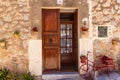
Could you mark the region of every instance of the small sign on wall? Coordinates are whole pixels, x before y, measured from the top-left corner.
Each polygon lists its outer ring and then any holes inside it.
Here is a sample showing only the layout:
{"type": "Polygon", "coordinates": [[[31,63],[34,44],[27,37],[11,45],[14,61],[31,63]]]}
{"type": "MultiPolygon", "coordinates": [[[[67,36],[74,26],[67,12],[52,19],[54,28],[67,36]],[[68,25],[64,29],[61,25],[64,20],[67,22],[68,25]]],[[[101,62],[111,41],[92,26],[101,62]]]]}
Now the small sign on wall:
{"type": "Polygon", "coordinates": [[[97,28],[97,37],[102,39],[105,38],[109,38],[111,35],[111,31],[112,33],[111,28],[111,26],[105,25],[98,25],[97,28]]]}
{"type": "Polygon", "coordinates": [[[98,37],[102,37],[100,38],[104,37],[108,37],[108,27],[106,26],[98,26],[98,37]]]}
{"type": "Polygon", "coordinates": [[[57,0],[57,4],[63,4],[63,0],[57,0]]]}

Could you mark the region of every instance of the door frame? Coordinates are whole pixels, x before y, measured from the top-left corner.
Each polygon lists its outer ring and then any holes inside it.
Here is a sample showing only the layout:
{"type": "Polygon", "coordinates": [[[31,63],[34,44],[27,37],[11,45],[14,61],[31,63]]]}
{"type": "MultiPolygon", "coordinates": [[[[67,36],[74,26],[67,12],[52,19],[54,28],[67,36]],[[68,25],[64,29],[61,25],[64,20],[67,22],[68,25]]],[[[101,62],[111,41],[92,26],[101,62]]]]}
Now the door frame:
{"type": "MultiPolygon", "coordinates": [[[[80,31],[78,26],[80,25],[78,24],[79,18],[79,14],[78,16],[79,12],[79,7],[69,7],[65,8],[64,6],[64,8],[60,7],[43,7],[40,9],[59,9],[61,13],[62,12],[75,12],[73,11],[77,10],[77,30],[78,28],[77,33],[77,38],[78,42],[77,40],[78,44],[77,57],[78,55],[77,59],[77,63],[78,71],[79,73],[79,42],[80,44],[79,39],[80,31]]],[[[44,58],[43,54],[43,50],[42,52],[42,72],[44,71],[44,59],[43,58],[44,58]]],[[[61,63],[61,60],[60,58],[59,62],[61,63]]],[[[61,64],[59,66],[59,68],[61,68],[61,64]]],[[[42,51],[43,49],[43,44],[42,45],[42,51]]],[[[43,38],[42,37],[42,41],[43,43],[43,38]]],[[[40,19],[42,20],[44,19],[40,19]]],[[[41,13],[42,13],[42,12],[41,11],[41,13]]],[[[42,21],[42,22],[43,22],[44,21],[42,21]]],[[[42,24],[43,26],[43,23],[42,24]]],[[[43,36],[43,33],[42,34],[43,36]]]]}

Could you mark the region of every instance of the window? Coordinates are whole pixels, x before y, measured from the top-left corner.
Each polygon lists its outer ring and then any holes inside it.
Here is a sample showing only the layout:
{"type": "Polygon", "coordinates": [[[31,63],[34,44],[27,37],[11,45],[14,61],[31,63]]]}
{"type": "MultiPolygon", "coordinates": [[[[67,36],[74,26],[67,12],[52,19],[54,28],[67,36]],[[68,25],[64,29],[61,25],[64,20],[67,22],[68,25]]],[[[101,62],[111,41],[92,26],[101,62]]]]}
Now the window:
{"type": "Polygon", "coordinates": [[[106,26],[98,26],[98,37],[108,37],[108,33],[107,35],[108,31],[108,27],[106,26]]]}
{"type": "Polygon", "coordinates": [[[97,37],[102,39],[105,38],[109,38],[111,33],[111,26],[102,25],[98,25],[97,28],[97,37]]]}
{"type": "Polygon", "coordinates": [[[72,24],[68,23],[64,23],[66,24],[61,24],[61,53],[65,53],[63,54],[68,53],[72,53],[72,24]]]}

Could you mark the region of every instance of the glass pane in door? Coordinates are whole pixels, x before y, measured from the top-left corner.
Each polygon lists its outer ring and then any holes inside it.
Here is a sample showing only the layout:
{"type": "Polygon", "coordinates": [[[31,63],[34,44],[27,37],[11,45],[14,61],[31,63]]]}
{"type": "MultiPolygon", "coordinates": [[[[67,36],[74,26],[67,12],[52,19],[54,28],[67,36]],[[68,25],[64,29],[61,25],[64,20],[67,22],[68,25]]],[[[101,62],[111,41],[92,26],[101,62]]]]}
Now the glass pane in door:
{"type": "Polygon", "coordinates": [[[66,47],[66,39],[61,39],[61,47],[66,47]]]}
{"type": "Polygon", "coordinates": [[[70,53],[68,54],[72,53],[72,48],[67,48],[67,53],[70,53]]]}
{"type": "Polygon", "coordinates": [[[67,39],[67,46],[68,44],[71,48],[72,44],[72,39],[67,39]]]}
{"type": "Polygon", "coordinates": [[[66,53],[66,48],[61,48],[61,54],[66,53]]]}
{"type": "Polygon", "coordinates": [[[72,24],[67,24],[67,29],[72,29],[72,24]]]}
{"type": "Polygon", "coordinates": [[[66,30],[62,29],[61,32],[61,38],[66,38],[66,30]]]}
{"type": "Polygon", "coordinates": [[[66,27],[66,25],[65,24],[61,24],[60,28],[61,26],[61,29],[65,29],[66,27]]]}
{"type": "Polygon", "coordinates": [[[72,24],[68,24],[64,23],[66,24],[61,24],[60,28],[61,26],[60,30],[61,28],[61,54],[67,54],[67,53],[71,54],[72,52],[72,24]]]}
{"type": "Polygon", "coordinates": [[[72,38],[72,30],[67,30],[67,38],[72,38]]]}

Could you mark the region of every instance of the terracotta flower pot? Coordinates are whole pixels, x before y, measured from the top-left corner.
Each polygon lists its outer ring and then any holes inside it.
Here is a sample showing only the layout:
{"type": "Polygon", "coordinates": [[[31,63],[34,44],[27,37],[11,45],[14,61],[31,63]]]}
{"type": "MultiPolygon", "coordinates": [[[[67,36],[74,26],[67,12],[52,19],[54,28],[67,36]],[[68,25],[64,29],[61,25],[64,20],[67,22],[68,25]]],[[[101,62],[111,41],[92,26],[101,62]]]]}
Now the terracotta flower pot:
{"type": "Polygon", "coordinates": [[[38,39],[38,32],[33,32],[32,37],[32,39],[38,39]]]}
{"type": "Polygon", "coordinates": [[[88,27],[84,26],[80,28],[82,29],[80,30],[84,31],[88,31],[88,27]]]}
{"type": "Polygon", "coordinates": [[[5,40],[0,40],[0,47],[4,49],[7,49],[6,42],[5,40]]]}
{"type": "Polygon", "coordinates": [[[16,39],[19,39],[20,35],[20,31],[19,30],[15,30],[15,32],[13,34],[16,39]]]}
{"type": "Polygon", "coordinates": [[[112,44],[115,45],[117,44],[117,40],[112,40],[112,44]]]}

